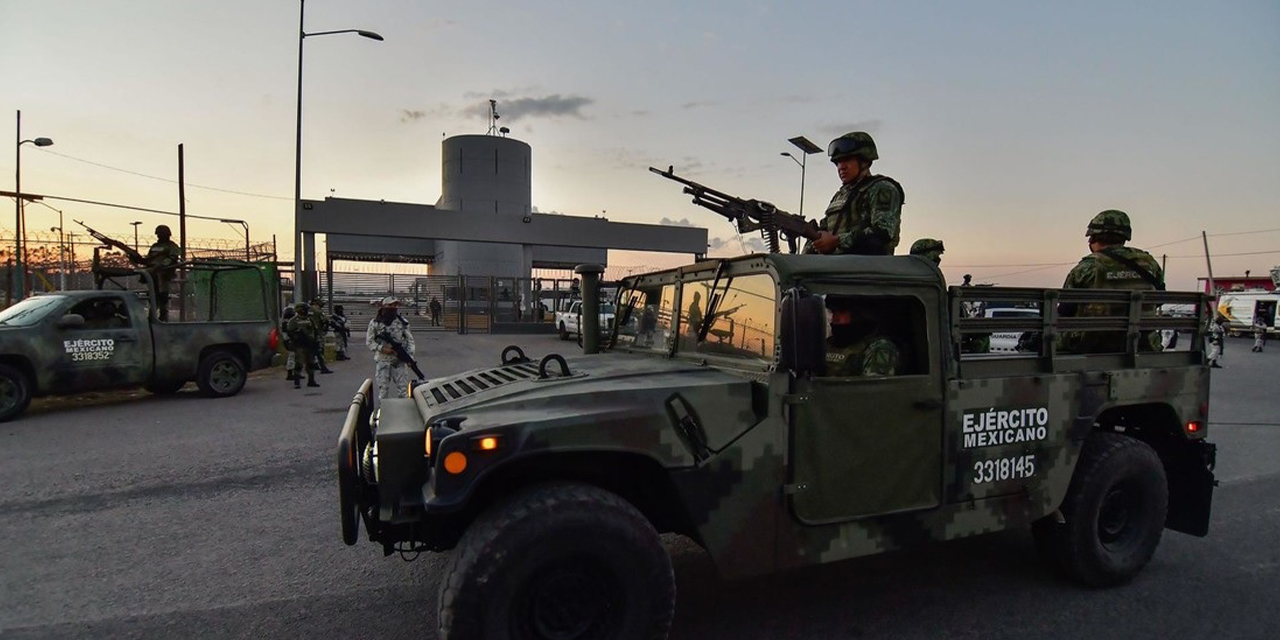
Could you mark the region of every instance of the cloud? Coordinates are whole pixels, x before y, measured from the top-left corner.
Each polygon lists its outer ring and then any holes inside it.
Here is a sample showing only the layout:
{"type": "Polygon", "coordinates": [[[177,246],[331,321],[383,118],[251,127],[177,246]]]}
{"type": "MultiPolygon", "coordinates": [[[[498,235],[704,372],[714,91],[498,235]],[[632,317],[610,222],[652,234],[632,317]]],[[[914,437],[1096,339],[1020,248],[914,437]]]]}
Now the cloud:
{"type": "Polygon", "coordinates": [[[659,224],[667,226],[675,226],[694,227],[695,225],[687,218],[683,218],[679,220],[675,220],[665,217],[660,220],[659,224]]]}
{"type": "Polygon", "coordinates": [[[841,123],[824,125],[821,129],[821,131],[833,138],[854,131],[863,131],[868,133],[874,135],[879,131],[883,123],[881,119],[874,118],[848,123],[841,123]]]}
{"type": "MultiPolygon", "coordinates": [[[[582,112],[583,108],[594,103],[594,99],[577,95],[553,94],[541,97],[525,97],[501,99],[497,105],[497,111],[503,124],[513,123],[524,118],[550,118],[571,117],[581,119],[588,119],[582,112]]],[[[468,117],[488,119],[490,106],[487,102],[469,106],[461,110],[461,114],[468,117]]],[[[494,99],[503,92],[497,91],[490,94],[494,99]]]]}
{"type": "Polygon", "coordinates": [[[692,102],[687,102],[680,105],[681,109],[689,109],[709,107],[715,107],[720,105],[720,102],[716,101],[690,101],[692,102]]]}
{"type": "Polygon", "coordinates": [[[420,110],[400,109],[400,123],[407,123],[420,120],[428,115],[425,111],[420,110]]]}
{"type": "Polygon", "coordinates": [[[729,238],[711,237],[708,242],[709,252],[722,252],[728,255],[739,255],[745,253],[767,252],[767,248],[762,238],[757,236],[747,237],[736,236],[729,238]]]}

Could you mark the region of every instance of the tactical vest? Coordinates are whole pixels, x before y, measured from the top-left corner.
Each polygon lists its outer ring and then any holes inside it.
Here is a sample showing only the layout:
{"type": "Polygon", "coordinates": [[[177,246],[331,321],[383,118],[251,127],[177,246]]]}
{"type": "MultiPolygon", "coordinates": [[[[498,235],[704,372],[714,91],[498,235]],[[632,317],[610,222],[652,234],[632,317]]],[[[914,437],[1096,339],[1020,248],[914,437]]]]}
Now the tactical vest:
{"type": "Polygon", "coordinates": [[[880,175],[872,175],[848,190],[843,187],[836,193],[826,210],[823,222],[826,230],[833,233],[840,229],[853,230],[864,228],[869,225],[870,211],[870,193],[873,186],[886,182],[893,186],[899,194],[901,204],[905,204],[905,193],[901,185],[891,177],[880,175]],[[832,220],[834,224],[827,224],[827,220],[832,220]]]}

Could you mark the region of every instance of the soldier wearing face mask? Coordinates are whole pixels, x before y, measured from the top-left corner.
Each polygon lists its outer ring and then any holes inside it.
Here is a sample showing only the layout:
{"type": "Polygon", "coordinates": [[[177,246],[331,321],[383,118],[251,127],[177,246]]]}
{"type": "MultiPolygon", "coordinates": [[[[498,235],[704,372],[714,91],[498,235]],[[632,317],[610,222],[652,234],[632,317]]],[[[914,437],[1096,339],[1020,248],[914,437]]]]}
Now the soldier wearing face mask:
{"type": "Polygon", "coordinates": [[[370,321],[366,334],[366,347],[374,353],[375,374],[374,381],[379,399],[391,397],[407,397],[410,377],[409,366],[399,358],[391,344],[392,340],[412,356],[415,350],[415,342],[407,321],[398,314],[399,301],[392,296],[382,298],[378,314],[370,321]]]}

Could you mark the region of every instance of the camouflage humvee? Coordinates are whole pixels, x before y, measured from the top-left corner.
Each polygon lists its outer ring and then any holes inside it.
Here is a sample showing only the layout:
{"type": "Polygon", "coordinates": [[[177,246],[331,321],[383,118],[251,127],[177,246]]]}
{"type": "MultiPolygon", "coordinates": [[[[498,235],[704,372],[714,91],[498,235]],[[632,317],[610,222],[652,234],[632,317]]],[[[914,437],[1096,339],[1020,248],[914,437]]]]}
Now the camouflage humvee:
{"type": "Polygon", "coordinates": [[[123,268],[104,279],[100,290],[59,292],[32,296],[0,311],[0,422],[14,418],[24,411],[33,397],[143,386],[155,394],[175,394],[187,381],[194,381],[205,395],[216,397],[234,396],[244,387],[248,372],[270,366],[279,340],[270,288],[259,268],[245,262],[185,262],[180,269],[183,277],[171,306],[179,307],[164,321],[160,321],[150,273],[123,268]]]}
{"type": "Polygon", "coordinates": [[[629,278],[619,292],[612,343],[605,353],[528,360],[514,347],[503,353],[501,365],[428,381],[373,410],[368,381],[354,399],[340,437],[338,455],[343,539],[355,545],[360,521],[385,553],[454,550],[440,593],[440,632],[444,638],[651,638],[666,635],[674,605],[673,574],[658,534],[678,532],[702,545],[724,577],[761,574],[1018,527],[1030,527],[1043,556],[1052,566],[1085,585],[1115,585],[1131,579],[1150,559],[1165,528],[1200,536],[1207,534],[1215,448],[1206,441],[1209,381],[1201,350],[1206,299],[1195,293],[947,287],[935,265],[917,257],[805,256],[770,254],[715,261],[629,278]],[[829,377],[825,300],[850,301],[897,348],[895,376],[829,377]],[[964,335],[1033,330],[1042,334],[1040,353],[962,354],[964,335]],[[1126,353],[1058,353],[1055,338],[1063,331],[1113,331],[1126,336],[1126,353]],[[1193,331],[1191,351],[1138,352],[1142,332],[1160,329],[1193,331]],[[1039,307],[1038,317],[969,317],[962,309],[980,302],[1039,307]],[[1058,318],[1058,305],[1103,302],[1129,312],[1116,317],[1058,318]],[[1191,303],[1198,318],[1147,317],[1143,312],[1158,303],[1191,303]]]}

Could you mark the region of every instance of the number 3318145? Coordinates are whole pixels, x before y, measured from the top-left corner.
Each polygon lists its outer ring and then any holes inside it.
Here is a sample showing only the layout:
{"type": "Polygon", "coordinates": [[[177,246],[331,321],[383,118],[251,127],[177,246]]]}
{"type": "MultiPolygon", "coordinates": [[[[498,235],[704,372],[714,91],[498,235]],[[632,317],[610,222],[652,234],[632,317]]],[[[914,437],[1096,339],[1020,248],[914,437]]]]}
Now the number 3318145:
{"type": "Polygon", "coordinates": [[[979,484],[1027,478],[1031,477],[1036,473],[1035,455],[1026,455],[974,462],[974,483],[979,484]]]}

